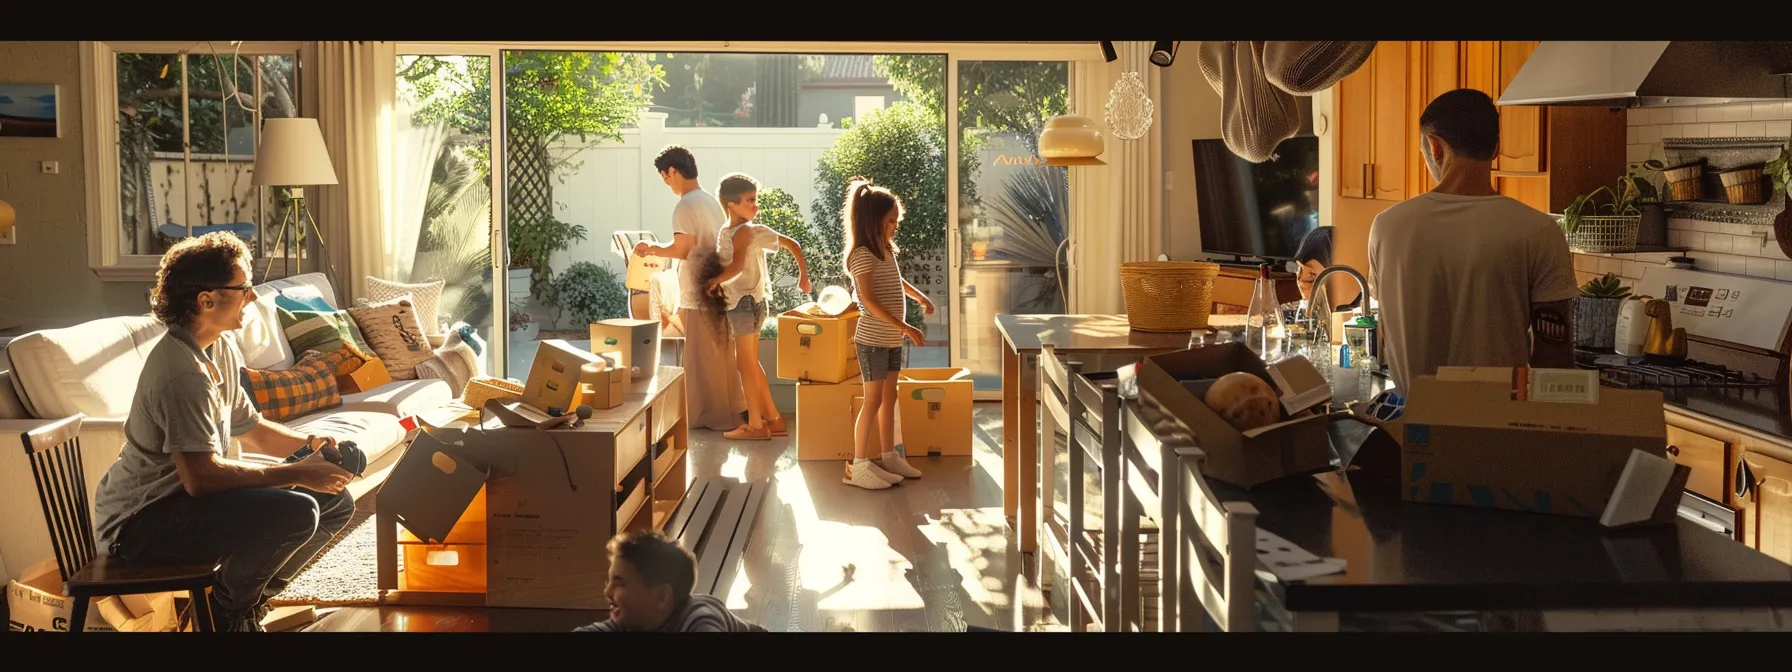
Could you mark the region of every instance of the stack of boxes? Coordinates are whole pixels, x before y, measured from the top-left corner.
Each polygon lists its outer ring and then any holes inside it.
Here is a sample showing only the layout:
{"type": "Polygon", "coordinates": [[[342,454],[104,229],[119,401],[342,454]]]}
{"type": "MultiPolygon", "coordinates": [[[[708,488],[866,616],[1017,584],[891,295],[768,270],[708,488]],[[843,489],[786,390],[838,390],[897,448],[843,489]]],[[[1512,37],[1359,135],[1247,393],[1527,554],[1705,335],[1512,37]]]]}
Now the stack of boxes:
{"type": "MultiPolygon", "coordinates": [[[[854,450],[854,426],[864,400],[854,336],[860,313],[855,305],[836,315],[827,313],[813,302],[778,315],[777,376],[797,381],[795,436],[799,460],[852,459],[854,450]]],[[[907,455],[971,455],[972,381],[967,368],[905,368],[899,372],[895,444],[907,455]]]]}

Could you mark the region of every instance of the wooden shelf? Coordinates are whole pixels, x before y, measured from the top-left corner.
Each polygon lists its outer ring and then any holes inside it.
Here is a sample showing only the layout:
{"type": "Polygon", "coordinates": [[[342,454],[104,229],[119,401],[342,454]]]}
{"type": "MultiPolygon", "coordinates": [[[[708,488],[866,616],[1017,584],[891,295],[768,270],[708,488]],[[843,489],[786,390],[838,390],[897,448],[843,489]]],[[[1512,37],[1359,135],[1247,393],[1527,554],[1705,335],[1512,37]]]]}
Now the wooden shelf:
{"type": "Polygon", "coordinates": [[[1685,246],[1640,246],[1626,250],[1603,252],[1590,252],[1570,249],[1573,253],[1594,256],[1603,256],[1607,257],[1620,254],[1655,254],[1659,253],[1668,254],[1689,252],[1690,248],[1685,246]]]}
{"type": "Polygon", "coordinates": [[[652,525],[653,529],[663,529],[666,522],[676,510],[681,501],[665,500],[654,500],[652,507],[652,525]]]}
{"type": "Polygon", "coordinates": [[[660,456],[654,459],[652,484],[656,487],[660,484],[668,473],[679,464],[688,449],[683,447],[674,447],[662,452],[660,456]]]}

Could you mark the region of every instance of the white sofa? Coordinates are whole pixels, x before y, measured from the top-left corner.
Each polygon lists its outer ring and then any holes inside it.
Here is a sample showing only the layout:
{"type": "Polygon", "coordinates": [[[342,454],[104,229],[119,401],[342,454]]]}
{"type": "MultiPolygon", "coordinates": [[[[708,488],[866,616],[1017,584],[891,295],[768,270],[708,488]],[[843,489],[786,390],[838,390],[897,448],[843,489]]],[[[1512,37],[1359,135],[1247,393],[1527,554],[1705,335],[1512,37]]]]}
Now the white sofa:
{"type": "MultiPolygon", "coordinates": [[[[13,581],[25,570],[54,556],[31,470],[20,441],[23,432],[52,420],[84,412],[81,448],[90,499],[106,469],[116,460],[124,443],[122,425],[132,402],[144,359],[167,331],[148,313],[136,316],[102,318],[71,327],[31,332],[8,342],[4,351],[11,371],[0,371],[0,572],[13,581]]],[[[403,451],[398,449],[409,437],[400,420],[423,413],[438,419],[449,402],[461,395],[444,380],[394,381],[371,391],[345,395],[341,406],[285,422],[296,430],[354,440],[368,455],[369,465],[363,477],[351,483],[350,490],[358,499],[381,483],[403,451]]],[[[278,290],[313,287],[334,306],[334,293],[323,273],[310,273],[257,285],[258,298],[238,335],[247,367],[267,369],[289,369],[295,358],[278,321],[273,302],[278,290]]]]}

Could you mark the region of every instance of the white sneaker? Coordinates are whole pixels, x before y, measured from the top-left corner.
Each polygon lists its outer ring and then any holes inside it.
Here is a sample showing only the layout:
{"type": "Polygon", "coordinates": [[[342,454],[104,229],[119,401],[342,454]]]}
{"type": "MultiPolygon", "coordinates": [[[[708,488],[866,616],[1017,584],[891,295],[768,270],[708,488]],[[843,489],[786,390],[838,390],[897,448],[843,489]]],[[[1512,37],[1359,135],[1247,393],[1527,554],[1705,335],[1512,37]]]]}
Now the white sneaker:
{"type": "Polygon", "coordinates": [[[866,460],[871,466],[873,473],[879,477],[894,485],[900,484],[904,479],[904,477],[888,470],[880,463],[879,459],[874,459],[866,460]]]}
{"type": "Polygon", "coordinates": [[[907,462],[905,458],[894,452],[887,452],[882,455],[879,465],[882,469],[893,474],[908,478],[920,478],[922,473],[907,462]]]}
{"type": "Polygon", "coordinates": [[[871,461],[863,462],[848,462],[845,468],[844,483],[870,490],[879,490],[893,487],[892,483],[877,475],[871,461]]]}

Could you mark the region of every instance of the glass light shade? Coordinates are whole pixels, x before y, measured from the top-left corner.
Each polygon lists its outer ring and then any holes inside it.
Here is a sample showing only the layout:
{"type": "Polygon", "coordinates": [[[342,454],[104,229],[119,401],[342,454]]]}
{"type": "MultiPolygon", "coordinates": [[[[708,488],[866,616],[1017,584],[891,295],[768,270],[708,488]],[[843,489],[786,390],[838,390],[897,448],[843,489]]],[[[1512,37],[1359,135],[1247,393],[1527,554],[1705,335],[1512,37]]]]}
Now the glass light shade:
{"type": "Polygon", "coordinates": [[[1105,141],[1099,125],[1086,115],[1066,114],[1050,119],[1039,137],[1039,156],[1045,160],[1046,165],[1070,166],[1107,165],[1099,157],[1105,150],[1105,141]]]}

